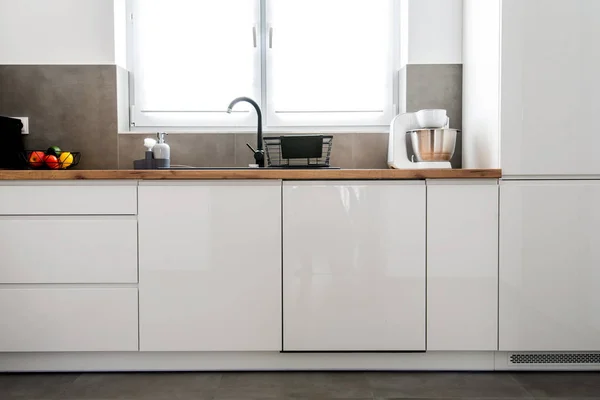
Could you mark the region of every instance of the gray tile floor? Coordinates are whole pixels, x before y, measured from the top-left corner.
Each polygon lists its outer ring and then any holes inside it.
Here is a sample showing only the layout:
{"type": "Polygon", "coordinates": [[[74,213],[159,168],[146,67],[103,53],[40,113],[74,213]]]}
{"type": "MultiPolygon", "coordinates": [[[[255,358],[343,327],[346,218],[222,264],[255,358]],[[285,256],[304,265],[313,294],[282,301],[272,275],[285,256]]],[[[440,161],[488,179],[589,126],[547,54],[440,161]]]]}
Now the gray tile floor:
{"type": "Polygon", "coordinates": [[[67,374],[0,374],[0,400],[24,399],[31,400],[110,400],[114,399],[133,400],[143,399],[154,400],[197,400],[274,399],[297,400],[320,399],[500,399],[587,399],[600,399],[600,373],[585,372],[579,373],[403,373],[399,372],[353,373],[324,373],[318,372],[264,373],[247,372],[243,373],[161,373],[67,374]]]}

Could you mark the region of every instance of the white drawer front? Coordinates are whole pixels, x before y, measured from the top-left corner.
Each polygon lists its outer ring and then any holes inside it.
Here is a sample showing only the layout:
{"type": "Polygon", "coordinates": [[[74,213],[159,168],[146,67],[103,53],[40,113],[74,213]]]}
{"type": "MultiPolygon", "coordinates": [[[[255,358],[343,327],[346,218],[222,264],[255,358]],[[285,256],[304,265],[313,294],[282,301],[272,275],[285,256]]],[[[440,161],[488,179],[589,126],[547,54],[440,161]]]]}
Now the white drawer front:
{"type": "Polygon", "coordinates": [[[0,352],[22,352],[119,351],[138,351],[137,288],[76,288],[70,289],[56,288],[8,289],[0,289],[0,317],[2,321],[2,328],[0,332],[0,352]]]}
{"type": "Polygon", "coordinates": [[[0,217],[0,283],[137,283],[137,221],[135,217],[0,217]]]}
{"type": "Polygon", "coordinates": [[[45,182],[0,184],[0,215],[91,215],[95,214],[132,215],[137,214],[137,188],[135,182],[93,182],[80,183],[76,182],[49,183],[45,182]]]}

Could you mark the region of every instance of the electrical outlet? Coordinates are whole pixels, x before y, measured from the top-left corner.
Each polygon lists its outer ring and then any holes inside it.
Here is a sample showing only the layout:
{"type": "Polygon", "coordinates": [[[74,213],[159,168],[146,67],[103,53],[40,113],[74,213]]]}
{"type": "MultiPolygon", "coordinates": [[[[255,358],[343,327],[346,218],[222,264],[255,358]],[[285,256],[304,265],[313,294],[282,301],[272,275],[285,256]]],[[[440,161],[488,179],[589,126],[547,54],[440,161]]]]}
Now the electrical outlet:
{"type": "Polygon", "coordinates": [[[29,134],[29,118],[27,117],[14,117],[12,118],[19,119],[20,119],[23,125],[23,127],[21,133],[24,134],[29,134]]]}

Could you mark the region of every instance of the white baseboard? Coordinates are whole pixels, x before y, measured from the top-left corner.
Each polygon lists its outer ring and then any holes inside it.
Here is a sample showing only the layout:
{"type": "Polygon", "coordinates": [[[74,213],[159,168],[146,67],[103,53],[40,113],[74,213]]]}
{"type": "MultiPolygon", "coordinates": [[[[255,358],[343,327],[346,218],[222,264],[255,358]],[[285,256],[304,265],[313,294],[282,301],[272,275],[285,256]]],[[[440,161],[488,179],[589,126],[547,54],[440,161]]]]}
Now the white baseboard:
{"type": "Polygon", "coordinates": [[[128,371],[291,371],[295,370],[314,371],[454,371],[549,371],[600,370],[600,365],[540,365],[510,364],[509,359],[510,353],[502,352],[437,352],[415,353],[306,353],[246,352],[99,352],[97,353],[0,353],[0,372],[57,372],[128,371]]]}
{"type": "Polygon", "coordinates": [[[75,372],[96,371],[206,371],[329,370],[349,371],[356,370],[464,370],[490,371],[494,369],[494,352],[442,352],[389,354],[379,353],[312,353],[240,352],[145,352],[133,353],[0,353],[0,372],[47,372],[51,371],[62,372],[71,371],[75,372]]]}

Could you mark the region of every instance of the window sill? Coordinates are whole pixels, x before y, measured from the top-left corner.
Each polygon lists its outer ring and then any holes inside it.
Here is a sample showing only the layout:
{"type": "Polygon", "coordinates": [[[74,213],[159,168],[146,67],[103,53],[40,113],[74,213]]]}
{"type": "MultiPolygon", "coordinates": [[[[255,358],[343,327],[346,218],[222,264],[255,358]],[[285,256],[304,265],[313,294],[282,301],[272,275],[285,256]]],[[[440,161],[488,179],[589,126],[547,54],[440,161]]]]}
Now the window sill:
{"type": "MultiPolygon", "coordinates": [[[[246,133],[255,135],[257,131],[256,127],[241,127],[237,128],[213,127],[191,127],[187,128],[183,127],[135,127],[128,131],[120,131],[119,134],[153,134],[164,131],[170,134],[240,134],[246,133]]],[[[281,127],[275,128],[263,128],[263,134],[269,135],[272,134],[316,134],[320,133],[333,134],[364,133],[389,133],[389,126],[350,126],[348,127],[295,127],[285,128],[281,127]]]]}

